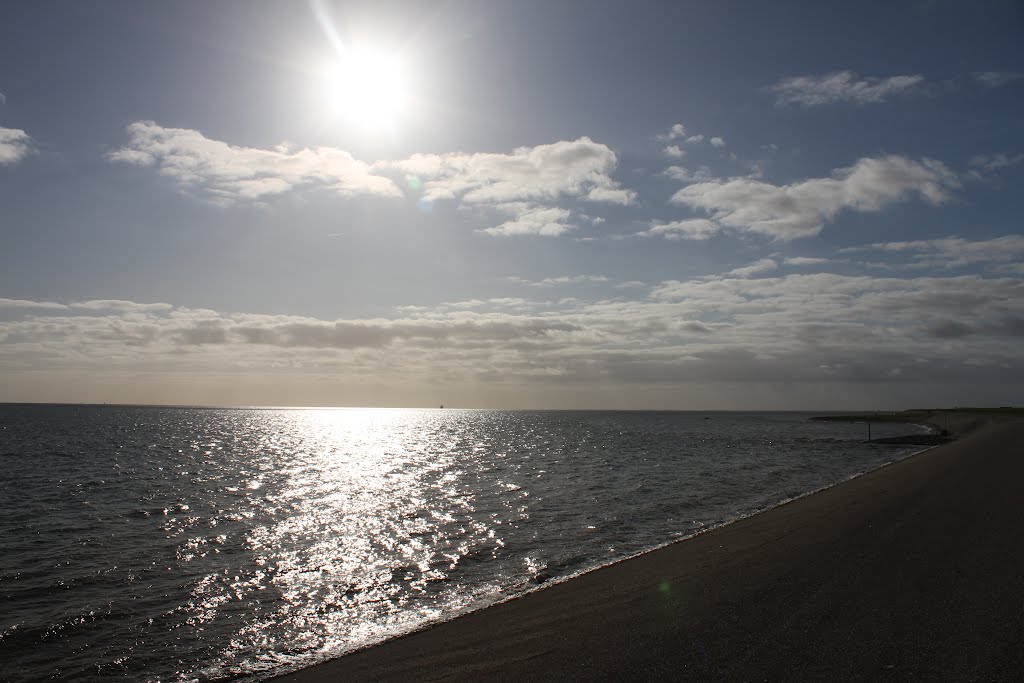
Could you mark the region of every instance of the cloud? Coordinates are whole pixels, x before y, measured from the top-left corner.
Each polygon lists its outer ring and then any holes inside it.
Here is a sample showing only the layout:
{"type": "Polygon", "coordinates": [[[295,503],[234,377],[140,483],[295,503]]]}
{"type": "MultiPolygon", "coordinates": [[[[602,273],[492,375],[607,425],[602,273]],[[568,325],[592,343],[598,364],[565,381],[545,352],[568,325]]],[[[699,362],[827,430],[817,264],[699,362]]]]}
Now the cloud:
{"type": "MultiPolygon", "coordinates": [[[[698,144],[705,141],[706,136],[702,134],[696,134],[688,135],[686,127],[681,123],[675,123],[667,133],[656,135],[655,140],[662,142],[682,141],[685,144],[698,144]]],[[[682,157],[685,152],[677,145],[666,146],[663,151],[668,156],[677,158],[682,157]]],[[[716,146],[724,146],[724,141],[719,137],[714,137],[709,141],[716,146]]]]}
{"type": "Polygon", "coordinates": [[[999,153],[976,155],[970,159],[969,165],[980,173],[992,173],[999,170],[1016,166],[1024,162],[1024,153],[1013,154],[999,153]]]}
{"type": "Polygon", "coordinates": [[[664,223],[654,222],[648,230],[638,233],[639,236],[652,237],[662,237],[669,240],[704,240],[721,231],[721,226],[713,221],[707,219],[697,218],[664,223]]]}
{"type": "Polygon", "coordinates": [[[797,266],[812,265],[819,265],[829,263],[831,259],[812,257],[789,257],[784,259],[784,263],[787,265],[797,266]]]}
{"type": "Polygon", "coordinates": [[[587,200],[620,205],[625,206],[634,204],[636,199],[636,193],[632,190],[608,187],[595,187],[590,190],[585,197],[587,200]]]}
{"type": "Polygon", "coordinates": [[[602,284],[611,282],[610,277],[599,275],[592,275],[578,274],[544,278],[540,280],[531,280],[515,276],[511,276],[500,278],[502,281],[520,285],[525,285],[540,288],[548,288],[565,285],[588,284],[593,283],[602,284]]]}
{"type": "Polygon", "coordinates": [[[986,240],[969,240],[954,236],[939,239],[878,243],[857,247],[848,247],[840,250],[840,253],[878,252],[889,253],[908,253],[911,257],[911,262],[903,265],[912,268],[949,269],[982,264],[993,265],[1001,269],[1005,266],[1011,266],[1006,272],[1015,272],[1019,264],[1024,261],[1024,235],[1007,235],[986,240]]]}
{"type": "Polygon", "coordinates": [[[800,105],[806,108],[843,102],[851,102],[859,104],[879,103],[893,96],[912,92],[924,82],[924,77],[920,75],[899,75],[885,78],[871,77],[860,78],[855,72],[847,70],[818,76],[799,76],[786,78],[769,87],[768,91],[776,95],[776,106],[800,105]]]}
{"type": "Polygon", "coordinates": [[[610,176],[618,162],[616,154],[608,147],[583,136],[575,140],[519,148],[510,154],[480,153],[416,154],[405,160],[377,163],[376,168],[382,172],[389,170],[417,177],[422,183],[423,196],[430,200],[457,199],[469,204],[492,204],[520,201],[551,201],[565,196],[618,204],[631,204],[635,199],[635,193],[619,186],[610,176]]]}
{"type": "Polygon", "coordinates": [[[76,382],[108,382],[119,376],[132,386],[157,387],[215,381],[225,387],[255,380],[305,386],[353,387],[352,401],[369,387],[394,386],[398,402],[411,391],[461,383],[491,396],[500,387],[514,387],[520,396],[549,397],[549,392],[577,386],[587,396],[598,387],[610,387],[616,395],[632,389],[677,391],[700,384],[739,383],[737,398],[760,384],[785,383],[787,392],[800,383],[839,392],[847,383],[902,381],[913,387],[940,376],[943,383],[985,384],[986,389],[1024,384],[1024,282],[1021,278],[844,276],[828,273],[772,276],[773,258],[716,277],[661,282],[645,298],[581,300],[485,299],[399,309],[393,317],[341,319],[219,312],[123,301],[118,307],[55,307],[52,302],[18,302],[20,318],[0,321],[0,362],[7,380],[17,376],[33,382],[75,374],[76,382]]]}
{"type": "Polygon", "coordinates": [[[1024,72],[989,71],[985,72],[976,72],[972,75],[975,81],[981,85],[992,88],[1002,86],[1023,78],[1024,78],[1024,72]]]}
{"type": "Polygon", "coordinates": [[[717,179],[709,166],[700,166],[694,171],[682,166],[671,166],[664,171],[664,175],[673,179],[686,183],[713,181],[717,179]]]}
{"type": "Polygon", "coordinates": [[[668,157],[673,158],[681,158],[685,155],[685,151],[677,145],[671,145],[663,148],[663,154],[668,157]]]}
{"type": "Polygon", "coordinates": [[[300,187],[319,187],[343,196],[368,195],[387,197],[401,197],[402,193],[392,180],[374,173],[370,165],[356,159],[347,151],[326,147],[291,150],[284,146],[272,150],[230,145],[224,142],[210,139],[195,130],[163,127],[151,121],[138,121],[127,126],[129,144],[106,154],[109,161],[157,168],[161,175],[170,178],[185,188],[199,190],[216,202],[228,204],[256,200],[284,193],[300,187]]]}
{"type": "Polygon", "coordinates": [[[516,217],[497,226],[478,231],[489,235],[505,237],[527,235],[537,235],[551,237],[557,237],[577,227],[567,222],[570,215],[570,210],[559,208],[531,207],[515,208],[516,217]]]}
{"type": "Polygon", "coordinates": [[[14,299],[4,298],[0,298],[0,309],[40,309],[67,310],[68,306],[55,302],[37,301],[14,299]]]}
{"type": "Polygon", "coordinates": [[[133,312],[158,312],[169,311],[174,308],[171,304],[163,303],[154,303],[142,304],[135,302],[124,300],[92,300],[68,304],[70,308],[77,309],[104,311],[133,312]]]}
{"type": "Polygon", "coordinates": [[[592,283],[606,283],[611,280],[605,276],[583,275],[574,275],[570,276],[565,276],[553,277],[530,283],[532,286],[549,287],[557,285],[592,283]]]}
{"type": "Polygon", "coordinates": [[[30,154],[32,150],[32,138],[23,130],[10,128],[0,127],[0,165],[8,165],[16,163],[20,161],[30,154]]]}
{"type": "Polygon", "coordinates": [[[564,199],[630,206],[636,201],[636,192],[620,186],[610,175],[619,163],[611,148],[586,138],[518,148],[509,154],[483,153],[415,154],[405,159],[368,163],[354,158],[349,152],[337,148],[291,149],[286,144],[273,149],[244,148],[208,138],[196,130],[163,127],[149,120],[128,125],[129,144],[106,154],[109,161],[157,168],[161,175],[171,178],[181,187],[203,193],[214,202],[225,204],[260,200],[305,188],[318,188],[345,196],[364,195],[391,198],[418,196],[425,201],[451,200],[469,207],[508,213],[509,206],[521,209],[514,219],[480,231],[492,235],[533,234],[551,236],[562,234],[575,227],[566,222],[569,210],[551,205],[564,199]]]}
{"type": "Polygon", "coordinates": [[[782,240],[819,235],[825,223],[831,220],[841,211],[875,212],[917,194],[929,203],[938,204],[948,200],[952,188],[958,187],[959,183],[955,175],[940,162],[927,159],[918,162],[897,155],[876,158],[862,158],[851,167],[836,169],[831,177],[810,179],[783,186],[778,186],[748,178],[741,178],[692,184],[677,191],[669,201],[709,212],[712,219],[724,226],[766,235],[782,240]]]}
{"type": "Polygon", "coordinates": [[[150,303],[144,304],[123,300],[90,300],[65,304],[55,302],[24,300],[0,298],[0,308],[15,309],[44,309],[66,311],[110,311],[122,313],[128,313],[165,312],[170,311],[175,307],[165,303],[150,303]]]}
{"type": "Polygon", "coordinates": [[[667,133],[656,135],[655,139],[659,141],[666,142],[675,140],[686,137],[686,129],[683,123],[675,123],[667,133]]]}
{"type": "Polygon", "coordinates": [[[724,147],[726,143],[722,137],[714,136],[716,137],[711,137],[709,141],[712,146],[717,147],[724,147]]]}
{"type": "Polygon", "coordinates": [[[494,236],[535,235],[552,237],[562,235],[576,227],[568,222],[569,209],[550,205],[566,199],[622,205],[635,204],[636,192],[621,187],[611,176],[619,161],[611,148],[582,136],[576,140],[519,148],[510,154],[480,153],[416,154],[404,160],[377,164],[376,168],[381,172],[415,177],[423,195],[428,201],[453,200],[470,207],[491,208],[516,215],[513,219],[478,232],[494,236]]]}
{"type": "Polygon", "coordinates": [[[778,264],[775,260],[768,258],[763,258],[747,266],[734,269],[725,273],[724,277],[729,277],[748,278],[758,274],[773,271],[778,268],[778,264]]]}

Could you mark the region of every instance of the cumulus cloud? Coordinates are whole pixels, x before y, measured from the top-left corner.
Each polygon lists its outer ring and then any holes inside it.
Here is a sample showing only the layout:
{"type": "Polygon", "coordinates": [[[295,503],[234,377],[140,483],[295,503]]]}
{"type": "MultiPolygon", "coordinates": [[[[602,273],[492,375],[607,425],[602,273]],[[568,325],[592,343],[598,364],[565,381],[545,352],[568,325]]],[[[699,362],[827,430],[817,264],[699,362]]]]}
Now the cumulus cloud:
{"type": "Polygon", "coordinates": [[[661,237],[671,240],[704,240],[721,231],[721,226],[713,221],[707,219],[697,218],[664,223],[658,222],[652,223],[649,229],[636,234],[646,237],[661,237]]]}
{"type": "Polygon", "coordinates": [[[466,203],[479,204],[525,201],[553,200],[563,197],[577,197],[602,202],[629,204],[635,200],[633,191],[623,189],[609,176],[618,164],[617,155],[607,146],[582,136],[576,140],[519,148],[510,154],[492,153],[452,153],[435,155],[417,154],[405,160],[377,164],[376,168],[382,172],[389,170],[415,176],[421,181],[424,196],[430,200],[459,198],[466,203]]]}
{"type": "Polygon", "coordinates": [[[586,199],[591,201],[622,205],[624,206],[634,204],[636,197],[636,192],[627,189],[608,187],[594,187],[586,194],[586,199]]]}
{"type": "Polygon", "coordinates": [[[238,201],[283,193],[301,186],[320,186],[343,195],[366,194],[390,197],[403,196],[397,184],[387,176],[391,171],[416,176],[422,184],[423,196],[429,200],[458,198],[470,204],[491,204],[574,196],[626,205],[633,201],[633,192],[620,188],[609,175],[618,162],[612,149],[586,138],[516,149],[512,154],[487,153],[426,155],[421,153],[404,160],[371,164],[356,159],[347,151],[331,148],[289,150],[286,146],[271,150],[235,146],[207,138],[196,130],[163,127],[147,120],[128,126],[129,144],[106,155],[110,161],[157,167],[161,173],[188,187],[199,187],[216,198],[238,201]]]}
{"type": "Polygon", "coordinates": [[[809,75],[784,78],[767,89],[776,95],[776,106],[800,105],[806,108],[843,102],[851,102],[859,104],[879,103],[893,96],[914,91],[924,82],[924,77],[918,74],[900,75],[885,78],[871,77],[859,77],[855,72],[847,70],[816,76],[809,75]]]}
{"type": "Polygon", "coordinates": [[[654,139],[661,141],[666,142],[684,138],[686,135],[686,129],[683,123],[674,123],[667,133],[657,135],[654,139]]]}
{"type": "Polygon", "coordinates": [[[8,165],[16,163],[28,156],[32,150],[32,138],[23,130],[10,128],[0,127],[0,165],[8,165]]]}
{"type": "Polygon", "coordinates": [[[514,218],[495,227],[483,229],[478,231],[489,235],[506,237],[528,235],[536,235],[552,237],[561,235],[575,228],[575,226],[567,222],[570,215],[570,210],[559,208],[531,207],[524,207],[515,210],[516,214],[514,218]]]}
{"type": "Polygon", "coordinates": [[[480,232],[493,235],[529,234],[555,236],[574,228],[566,220],[569,210],[552,205],[564,199],[623,205],[635,203],[636,194],[610,177],[619,160],[609,147],[586,138],[518,148],[511,153],[473,153],[415,154],[405,159],[370,163],[357,159],[345,150],[328,147],[293,149],[284,144],[272,150],[237,146],[208,138],[196,130],[163,127],[149,120],[128,125],[129,144],[107,153],[108,161],[152,167],[184,188],[199,191],[215,202],[225,204],[261,200],[303,188],[318,188],[345,196],[364,195],[391,198],[417,195],[426,201],[451,200],[466,206],[503,211],[509,207],[522,208],[514,219],[480,232]]]}
{"type": "MultiPolygon", "coordinates": [[[[725,146],[725,142],[723,138],[718,136],[714,136],[709,139],[703,134],[689,134],[686,127],[681,123],[676,123],[670,128],[668,132],[656,135],[653,139],[665,143],[677,141],[687,144],[693,145],[702,143],[706,140],[712,145],[716,147],[721,147],[725,146]]],[[[667,156],[677,158],[684,156],[685,152],[678,144],[668,145],[663,149],[663,153],[667,156]]]]}
{"type": "Polygon", "coordinates": [[[183,187],[201,191],[216,202],[227,203],[259,199],[281,194],[300,187],[320,187],[344,196],[365,195],[400,197],[402,193],[392,180],[375,173],[369,164],[356,159],[347,151],[327,147],[291,150],[284,146],[272,150],[238,146],[207,138],[197,130],[164,127],[152,121],[138,121],[127,126],[129,144],[106,154],[109,161],[157,168],[160,174],[173,180],[183,187]]]}
{"type": "Polygon", "coordinates": [[[875,212],[917,194],[932,205],[944,202],[959,183],[955,175],[940,162],[927,159],[918,162],[898,155],[876,158],[863,158],[850,167],[838,169],[828,178],[816,178],[780,186],[748,178],[740,178],[691,184],[677,191],[670,202],[709,212],[713,220],[726,227],[763,234],[782,241],[819,234],[825,223],[831,220],[841,211],[875,212]]]}
{"type": "Polygon", "coordinates": [[[427,201],[455,200],[471,207],[492,207],[515,214],[513,219],[478,232],[494,236],[533,235],[553,237],[564,234],[577,226],[568,222],[570,210],[550,204],[565,199],[624,205],[634,204],[635,192],[621,187],[611,176],[619,161],[611,148],[585,137],[575,140],[515,149],[511,154],[483,153],[416,154],[405,160],[376,165],[380,172],[397,172],[405,176],[415,176],[427,201]]]}

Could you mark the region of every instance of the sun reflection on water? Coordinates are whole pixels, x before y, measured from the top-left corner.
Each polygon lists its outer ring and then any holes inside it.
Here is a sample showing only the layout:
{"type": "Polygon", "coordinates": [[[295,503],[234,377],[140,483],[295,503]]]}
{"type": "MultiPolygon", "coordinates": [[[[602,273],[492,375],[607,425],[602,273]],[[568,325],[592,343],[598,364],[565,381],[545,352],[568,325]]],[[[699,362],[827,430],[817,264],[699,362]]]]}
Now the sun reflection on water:
{"type": "MultiPolygon", "coordinates": [[[[470,517],[475,511],[472,494],[459,488],[463,471],[457,468],[452,452],[459,446],[455,413],[360,409],[291,411],[289,433],[301,435],[301,449],[291,436],[280,433],[263,443],[262,456],[275,459],[276,471],[248,489],[274,515],[269,524],[252,526],[245,541],[261,572],[229,581],[223,593],[245,594],[269,583],[276,607],[238,630],[231,646],[234,651],[266,650],[267,633],[281,632],[282,625],[303,643],[301,649],[328,652],[350,649],[437,617],[478,598],[446,582],[450,573],[484,541],[497,547],[502,541],[491,526],[470,517]]],[[[223,595],[204,599],[200,614],[223,608],[223,595]]]]}

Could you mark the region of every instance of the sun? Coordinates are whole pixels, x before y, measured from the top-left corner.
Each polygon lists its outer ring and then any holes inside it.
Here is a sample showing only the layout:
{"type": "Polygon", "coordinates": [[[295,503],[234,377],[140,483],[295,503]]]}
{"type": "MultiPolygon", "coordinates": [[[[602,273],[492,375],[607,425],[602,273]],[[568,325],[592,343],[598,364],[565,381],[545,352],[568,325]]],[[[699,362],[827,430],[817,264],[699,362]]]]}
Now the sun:
{"type": "Polygon", "coordinates": [[[328,73],[326,87],[335,112],[344,119],[361,127],[372,129],[392,128],[407,102],[407,89],[401,63],[397,58],[376,51],[348,49],[339,55],[337,62],[328,73]]]}

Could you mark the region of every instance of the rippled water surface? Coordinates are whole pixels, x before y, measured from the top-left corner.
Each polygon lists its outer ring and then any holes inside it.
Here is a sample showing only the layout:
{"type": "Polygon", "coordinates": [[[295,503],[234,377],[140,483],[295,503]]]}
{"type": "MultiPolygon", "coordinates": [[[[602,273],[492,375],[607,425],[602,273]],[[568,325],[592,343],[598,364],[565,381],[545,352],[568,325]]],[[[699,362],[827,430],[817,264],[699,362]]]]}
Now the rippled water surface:
{"type": "MultiPolygon", "coordinates": [[[[879,466],[910,450],[864,443],[864,425],[808,422],[807,415],[788,413],[569,412],[350,409],[274,410],[0,405],[0,679],[14,681],[50,679],[213,680],[281,673],[670,541],[879,466]]],[[[906,432],[913,428],[875,425],[874,436],[906,432]]]]}

